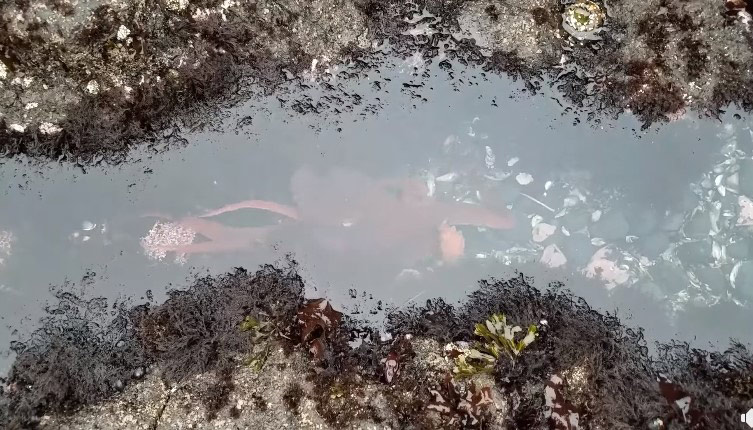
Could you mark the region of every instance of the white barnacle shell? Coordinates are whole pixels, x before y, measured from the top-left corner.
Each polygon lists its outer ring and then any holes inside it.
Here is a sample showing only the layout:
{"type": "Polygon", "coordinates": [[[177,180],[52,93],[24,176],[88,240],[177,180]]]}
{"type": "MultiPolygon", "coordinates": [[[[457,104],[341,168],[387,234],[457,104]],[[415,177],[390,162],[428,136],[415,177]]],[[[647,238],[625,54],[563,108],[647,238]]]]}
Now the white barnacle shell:
{"type": "Polygon", "coordinates": [[[601,38],[598,34],[602,29],[602,25],[604,21],[605,15],[600,6],[589,0],[580,0],[568,6],[562,15],[563,20],[562,23],[564,29],[571,35],[579,40],[600,40],[601,38]]]}
{"type": "Polygon", "coordinates": [[[125,40],[129,36],[131,32],[129,28],[124,25],[121,24],[118,29],[116,35],[118,41],[122,41],[125,40]]]}
{"type": "Polygon", "coordinates": [[[98,94],[100,89],[99,83],[95,80],[91,80],[87,83],[86,87],[86,91],[91,94],[94,95],[98,94]]]}

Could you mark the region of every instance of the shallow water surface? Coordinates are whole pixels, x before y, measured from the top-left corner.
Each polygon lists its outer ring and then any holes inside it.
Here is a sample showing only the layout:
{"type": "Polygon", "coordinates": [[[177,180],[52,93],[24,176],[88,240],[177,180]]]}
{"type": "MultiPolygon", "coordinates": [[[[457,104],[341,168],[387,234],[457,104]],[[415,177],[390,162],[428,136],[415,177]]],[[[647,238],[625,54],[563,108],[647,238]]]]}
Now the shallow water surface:
{"type": "MultiPolygon", "coordinates": [[[[382,104],[376,115],[357,108],[325,121],[322,116],[290,116],[275,99],[233,108],[217,130],[185,135],[190,145],[162,153],[134,152],[134,162],[110,169],[34,164],[23,160],[5,161],[0,170],[4,191],[0,198],[0,311],[5,323],[0,340],[7,344],[15,328],[30,329],[50,298],[49,287],[70,280],[89,295],[140,297],[151,289],[158,301],[169,284],[180,285],[193,273],[219,273],[240,265],[249,268],[293,255],[315,296],[325,295],[342,304],[353,295],[362,298],[360,310],[349,301],[349,311],[363,312],[383,306],[399,306],[437,296],[457,301],[483,277],[515,275],[517,269],[534,276],[539,287],[558,279],[595,306],[631,318],[628,324],[646,327],[648,338],[665,339],[675,336],[702,344],[734,336],[749,342],[752,336],[741,328],[753,324],[748,305],[753,296],[753,200],[753,150],[749,120],[730,117],[722,121],[683,119],[643,132],[630,116],[596,125],[578,121],[547,94],[520,95],[522,84],[470,70],[458,71],[453,82],[441,71],[428,68],[424,86],[406,91],[402,84],[417,80],[410,67],[393,67],[388,81],[384,70],[349,86],[362,97],[362,105],[382,104]]],[[[308,91],[314,98],[322,94],[314,83],[308,91]]]]}

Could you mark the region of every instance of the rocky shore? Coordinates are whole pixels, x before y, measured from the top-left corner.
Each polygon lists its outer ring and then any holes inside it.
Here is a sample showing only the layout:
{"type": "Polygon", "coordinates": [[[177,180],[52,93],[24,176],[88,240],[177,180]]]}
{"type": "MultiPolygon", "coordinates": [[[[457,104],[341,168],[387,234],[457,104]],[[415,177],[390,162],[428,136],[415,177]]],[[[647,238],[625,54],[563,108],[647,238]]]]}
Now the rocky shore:
{"type": "Polygon", "coordinates": [[[753,406],[753,357],[745,346],[733,342],[725,353],[692,349],[680,342],[658,345],[651,355],[641,333],[626,328],[613,316],[600,314],[556,284],[539,293],[524,275],[503,281],[484,282],[461,304],[454,306],[435,299],[422,306],[388,310],[385,325],[381,330],[336,311],[326,299],[306,300],[295,267],[266,267],[252,274],[241,269],[227,275],[202,278],[186,289],[173,290],[165,303],[133,306],[123,302],[112,305],[101,299],[86,300],[66,292],[58,293],[59,304],[30,339],[12,346],[18,355],[0,395],[0,423],[4,428],[131,429],[194,428],[332,428],[495,428],[563,429],[586,428],[735,428],[740,412],[753,406]]]}
{"type": "Polygon", "coordinates": [[[237,1],[229,0],[166,0],[147,2],[139,0],[21,0],[0,5],[0,151],[7,156],[18,154],[80,162],[119,162],[132,143],[181,142],[180,131],[200,128],[211,113],[262,92],[272,94],[286,83],[313,79],[326,91],[336,91],[325,85],[333,73],[348,78],[347,67],[379,68],[375,56],[421,57],[425,61],[446,62],[446,71],[454,62],[522,78],[533,93],[546,84],[553,87],[586,118],[599,119],[630,111],[647,124],[675,119],[685,114],[715,116],[732,103],[748,110],[753,106],[751,6],[742,0],[617,0],[608,2],[537,0],[505,1],[471,0],[438,1],[314,0],[237,1]],[[386,55],[380,47],[391,46],[386,55]]]}

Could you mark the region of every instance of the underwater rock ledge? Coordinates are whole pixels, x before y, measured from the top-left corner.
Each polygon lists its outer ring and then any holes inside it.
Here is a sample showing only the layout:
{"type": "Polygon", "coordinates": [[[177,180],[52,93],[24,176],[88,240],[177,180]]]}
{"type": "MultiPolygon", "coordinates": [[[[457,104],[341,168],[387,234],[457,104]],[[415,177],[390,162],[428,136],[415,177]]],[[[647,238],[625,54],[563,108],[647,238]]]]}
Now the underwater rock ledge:
{"type": "Polygon", "coordinates": [[[348,64],[363,68],[381,67],[373,54],[388,42],[390,56],[406,58],[419,52],[426,61],[447,59],[524,79],[532,92],[546,84],[554,87],[588,118],[616,115],[629,110],[647,124],[679,118],[686,113],[716,116],[731,103],[750,111],[753,106],[753,59],[750,6],[746,1],[696,0],[640,0],[592,1],[520,0],[513,5],[493,0],[422,0],[414,2],[365,0],[290,0],[239,2],[231,0],[91,1],[26,0],[3,3],[0,10],[0,152],[7,156],[19,154],[84,163],[121,161],[132,142],[155,144],[163,141],[182,143],[179,130],[200,127],[211,112],[258,94],[251,87],[271,95],[283,84],[308,76],[325,82],[330,72],[348,77],[358,73],[330,71],[331,65],[348,64]]]}
{"type": "Polygon", "coordinates": [[[112,305],[101,299],[86,300],[66,292],[58,293],[59,303],[29,340],[11,345],[17,356],[0,395],[0,425],[4,428],[149,428],[484,428],[570,429],[579,428],[736,428],[741,412],[753,406],[753,354],[735,341],[725,353],[692,349],[680,342],[660,345],[651,356],[641,333],[625,328],[616,317],[599,313],[558,286],[539,292],[525,276],[485,282],[456,307],[435,299],[422,306],[389,310],[384,333],[338,311],[325,299],[305,300],[302,280],[292,267],[263,266],[254,274],[241,269],[222,276],[202,278],[185,290],[172,290],[164,303],[131,306],[124,302],[112,305]]]}

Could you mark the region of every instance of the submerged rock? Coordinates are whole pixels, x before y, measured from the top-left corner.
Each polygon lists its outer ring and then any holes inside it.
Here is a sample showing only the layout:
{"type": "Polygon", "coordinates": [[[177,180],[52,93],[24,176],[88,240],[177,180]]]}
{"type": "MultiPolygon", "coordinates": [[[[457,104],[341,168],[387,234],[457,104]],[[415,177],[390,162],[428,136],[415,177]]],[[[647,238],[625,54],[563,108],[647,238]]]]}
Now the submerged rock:
{"type": "Polygon", "coordinates": [[[738,263],[734,266],[730,274],[730,282],[734,290],[736,296],[746,300],[753,300],[753,261],[746,261],[738,263]]]}
{"type": "Polygon", "coordinates": [[[589,228],[592,236],[610,240],[624,239],[627,235],[630,229],[630,225],[627,220],[623,212],[618,210],[612,210],[602,215],[600,219],[589,228]]]}
{"type": "Polygon", "coordinates": [[[712,248],[712,242],[709,240],[703,240],[699,241],[695,241],[683,243],[677,246],[676,251],[677,256],[685,265],[708,265],[713,261],[712,248]]]}

